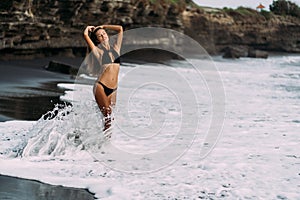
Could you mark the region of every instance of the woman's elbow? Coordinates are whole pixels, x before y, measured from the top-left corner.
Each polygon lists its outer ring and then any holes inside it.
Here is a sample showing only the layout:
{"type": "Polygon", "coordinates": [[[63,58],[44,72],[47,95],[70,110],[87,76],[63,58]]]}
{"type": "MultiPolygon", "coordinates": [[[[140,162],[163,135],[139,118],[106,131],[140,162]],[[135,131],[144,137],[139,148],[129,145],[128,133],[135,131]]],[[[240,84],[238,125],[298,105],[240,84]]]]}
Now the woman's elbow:
{"type": "Polygon", "coordinates": [[[119,27],[119,32],[123,32],[123,28],[120,24],[119,27]]]}

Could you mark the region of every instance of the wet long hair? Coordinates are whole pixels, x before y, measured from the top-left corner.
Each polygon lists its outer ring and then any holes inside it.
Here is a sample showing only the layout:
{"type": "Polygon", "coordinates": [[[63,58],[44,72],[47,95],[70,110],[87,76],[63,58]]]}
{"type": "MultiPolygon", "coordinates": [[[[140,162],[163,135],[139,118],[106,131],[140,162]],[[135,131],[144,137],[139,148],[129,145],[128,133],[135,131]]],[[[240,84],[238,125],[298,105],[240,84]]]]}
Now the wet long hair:
{"type": "MultiPolygon", "coordinates": [[[[87,45],[86,57],[83,63],[83,69],[85,69],[86,73],[90,75],[97,76],[102,73],[101,69],[101,64],[97,58],[92,52],[91,54],[91,50],[87,45]]],[[[93,29],[93,32],[90,32],[89,35],[90,39],[91,39],[95,46],[98,46],[100,43],[96,35],[96,33],[99,29],[103,29],[99,27],[96,27],[94,31],[93,29]]]]}
{"type": "Polygon", "coordinates": [[[94,32],[91,32],[89,36],[96,47],[97,46],[100,44],[100,43],[96,35],[96,32],[101,29],[104,29],[100,27],[96,27],[93,31],[94,32]]]}

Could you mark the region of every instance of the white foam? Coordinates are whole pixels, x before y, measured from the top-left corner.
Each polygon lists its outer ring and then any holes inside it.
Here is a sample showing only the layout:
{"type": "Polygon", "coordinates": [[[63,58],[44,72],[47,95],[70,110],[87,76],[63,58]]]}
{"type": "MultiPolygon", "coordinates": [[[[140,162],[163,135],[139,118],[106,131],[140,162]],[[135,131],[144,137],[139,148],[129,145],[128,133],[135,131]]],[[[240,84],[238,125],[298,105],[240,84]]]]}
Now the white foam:
{"type": "MultiPolygon", "coordinates": [[[[176,99],[167,94],[165,90],[157,85],[153,87],[146,87],[134,96],[135,102],[124,102],[127,93],[134,87],[134,83],[147,79],[147,75],[133,77],[132,82],[126,82],[127,74],[132,69],[128,67],[121,68],[121,75],[123,79],[119,86],[116,117],[125,129],[132,126],[126,121],[135,120],[137,127],[132,132],[143,126],[147,127],[148,120],[162,119],[166,120],[164,132],[169,134],[162,134],[147,140],[134,139],[123,134],[121,130],[115,128],[110,142],[104,142],[101,133],[101,115],[95,103],[92,91],[92,85],[81,85],[59,84],[60,87],[72,89],[64,98],[69,101],[78,103],[59,111],[58,117],[51,120],[40,120],[36,122],[13,121],[0,123],[0,136],[1,146],[0,173],[15,176],[39,180],[48,183],[75,187],[86,188],[95,193],[98,198],[105,199],[194,199],[198,198],[251,199],[274,199],[278,198],[299,199],[300,178],[299,173],[299,149],[300,139],[297,131],[300,127],[299,118],[299,90],[289,90],[289,88],[299,87],[299,79],[295,76],[280,76],[288,73],[293,74],[299,73],[299,68],[293,64],[283,68],[281,63],[288,59],[270,58],[266,60],[254,59],[229,60],[216,62],[223,79],[226,95],[226,119],[221,140],[209,156],[203,160],[199,157],[203,140],[203,130],[209,126],[210,112],[209,99],[205,85],[202,81],[195,80],[198,76],[189,70],[178,68],[180,72],[187,77],[191,84],[200,84],[192,87],[197,94],[202,117],[198,133],[192,146],[183,148],[188,151],[180,159],[160,170],[143,174],[133,174],[117,171],[109,167],[119,168],[121,163],[108,156],[114,145],[119,148],[129,152],[145,153],[150,149],[160,151],[160,147],[174,139],[173,134],[177,129],[179,119],[181,111],[176,108],[176,99]],[[122,112],[127,104],[145,109],[138,109],[128,115],[122,112]],[[14,157],[26,144],[25,152],[35,153],[24,153],[23,157],[14,157]],[[151,106],[155,107],[155,118],[151,119],[151,106]],[[75,138],[76,134],[80,135],[78,144],[75,138]],[[276,66],[278,59],[282,62],[276,66]],[[166,97],[171,101],[163,101],[166,97]],[[153,104],[154,99],[160,100],[153,104]],[[37,150],[31,151],[26,148],[37,150]]],[[[157,157],[143,157],[154,159],[142,162],[138,159],[136,165],[130,162],[131,157],[124,157],[124,165],[129,166],[132,173],[140,168],[148,169],[157,164],[152,160],[159,158],[162,163],[168,164],[167,158],[157,153],[157,157]]],[[[162,79],[167,79],[179,87],[181,82],[165,75],[161,75],[162,79]]],[[[181,147],[187,137],[182,137],[173,153],[181,147]]],[[[157,130],[155,126],[151,126],[152,130],[157,130]]],[[[189,121],[195,120],[191,117],[189,121]]]]}

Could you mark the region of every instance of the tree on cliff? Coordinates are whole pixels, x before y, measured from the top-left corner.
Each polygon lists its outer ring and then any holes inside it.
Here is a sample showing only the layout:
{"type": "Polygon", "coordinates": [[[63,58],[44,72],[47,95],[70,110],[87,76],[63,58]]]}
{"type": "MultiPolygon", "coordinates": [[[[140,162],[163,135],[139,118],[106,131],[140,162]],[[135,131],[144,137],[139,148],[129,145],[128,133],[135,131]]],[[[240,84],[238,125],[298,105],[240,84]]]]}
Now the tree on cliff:
{"type": "Polygon", "coordinates": [[[296,17],[300,17],[300,9],[298,5],[292,2],[284,0],[274,0],[272,4],[270,6],[270,11],[271,11],[276,14],[281,15],[290,15],[296,17]]]}

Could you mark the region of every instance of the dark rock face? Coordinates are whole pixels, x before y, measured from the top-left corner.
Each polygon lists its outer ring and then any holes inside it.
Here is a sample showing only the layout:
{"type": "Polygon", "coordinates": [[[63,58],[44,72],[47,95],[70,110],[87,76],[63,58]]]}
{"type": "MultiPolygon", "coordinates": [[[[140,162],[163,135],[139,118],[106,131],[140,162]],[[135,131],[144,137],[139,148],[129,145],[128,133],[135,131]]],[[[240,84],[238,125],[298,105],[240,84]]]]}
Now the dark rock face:
{"type": "Polygon", "coordinates": [[[247,49],[253,49],[269,51],[294,52],[300,52],[300,44],[299,40],[300,36],[300,19],[298,18],[279,16],[275,15],[269,19],[267,19],[259,13],[253,10],[247,14],[242,14],[235,12],[227,12],[215,9],[200,10],[194,9],[188,12],[184,12],[184,22],[185,32],[190,35],[206,48],[209,53],[219,53],[224,51],[228,47],[233,48],[239,47],[239,48],[243,47],[247,49]]]}
{"type": "Polygon", "coordinates": [[[258,50],[293,52],[300,52],[300,19],[298,18],[275,16],[268,20],[262,15],[254,11],[248,16],[233,12],[227,12],[215,9],[204,9],[192,7],[185,2],[189,1],[179,1],[176,3],[172,3],[168,0],[149,1],[143,0],[66,0],[62,1],[54,0],[1,0],[0,5],[1,31],[0,36],[1,40],[0,45],[0,59],[7,59],[30,58],[58,55],[70,56],[84,56],[86,52],[85,43],[82,36],[84,28],[88,25],[115,24],[121,24],[125,31],[134,28],[152,26],[170,28],[177,31],[185,33],[197,41],[211,54],[216,54],[222,52],[227,47],[242,46],[258,50]]]}

